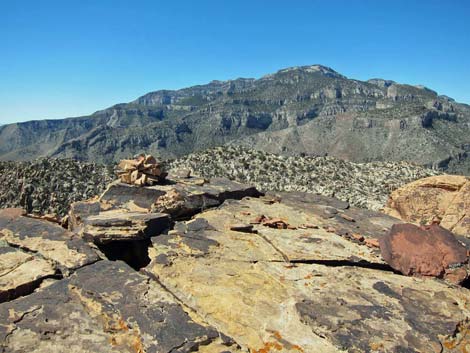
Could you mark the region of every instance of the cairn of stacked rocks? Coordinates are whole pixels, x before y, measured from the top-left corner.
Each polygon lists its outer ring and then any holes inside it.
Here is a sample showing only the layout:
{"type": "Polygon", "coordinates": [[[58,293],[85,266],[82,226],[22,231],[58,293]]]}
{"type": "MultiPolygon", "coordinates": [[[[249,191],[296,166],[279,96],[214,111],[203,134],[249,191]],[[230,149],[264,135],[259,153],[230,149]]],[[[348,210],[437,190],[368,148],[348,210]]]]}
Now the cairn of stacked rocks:
{"type": "Polygon", "coordinates": [[[116,171],[117,175],[123,183],[139,186],[150,186],[161,182],[167,177],[167,173],[163,171],[163,165],[159,162],[151,155],[139,154],[134,157],[134,159],[126,160],[121,160],[117,166],[116,171]]]}

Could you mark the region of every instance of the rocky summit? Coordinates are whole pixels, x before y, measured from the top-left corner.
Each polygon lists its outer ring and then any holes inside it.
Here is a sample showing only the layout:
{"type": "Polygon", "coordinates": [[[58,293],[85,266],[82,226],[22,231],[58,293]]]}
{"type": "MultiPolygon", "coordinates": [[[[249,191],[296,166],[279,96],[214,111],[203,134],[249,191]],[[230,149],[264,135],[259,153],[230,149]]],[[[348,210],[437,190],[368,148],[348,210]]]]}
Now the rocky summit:
{"type": "Polygon", "coordinates": [[[69,352],[250,353],[430,352],[461,353],[469,349],[470,290],[461,273],[468,273],[469,235],[455,235],[435,225],[422,229],[385,214],[360,208],[332,197],[298,191],[261,193],[255,187],[226,179],[194,177],[185,172],[170,171],[167,177],[152,185],[112,182],[98,198],[73,203],[69,213],[67,229],[18,209],[0,210],[0,350],[4,352],[69,352]],[[406,250],[413,261],[411,271],[396,255],[406,250]],[[430,252],[431,243],[440,249],[439,253],[430,252]],[[416,256],[424,248],[426,257],[416,256]]]}
{"type": "Polygon", "coordinates": [[[272,153],[290,155],[331,156],[357,162],[384,161],[407,161],[427,166],[434,166],[453,173],[470,174],[469,144],[470,126],[470,107],[424,87],[397,83],[390,80],[376,79],[361,81],[348,78],[330,68],[318,64],[284,69],[257,79],[242,78],[226,81],[217,81],[178,90],[162,90],[149,93],[129,103],[115,105],[88,116],[66,119],[34,121],[0,126],[0,160],[28,160],[40,157],[67,157],[106,163],[111,163],[144,150],[156,156],[167,158],[175,158],[194,152],[229,143],[246,146],[272,153]]]}

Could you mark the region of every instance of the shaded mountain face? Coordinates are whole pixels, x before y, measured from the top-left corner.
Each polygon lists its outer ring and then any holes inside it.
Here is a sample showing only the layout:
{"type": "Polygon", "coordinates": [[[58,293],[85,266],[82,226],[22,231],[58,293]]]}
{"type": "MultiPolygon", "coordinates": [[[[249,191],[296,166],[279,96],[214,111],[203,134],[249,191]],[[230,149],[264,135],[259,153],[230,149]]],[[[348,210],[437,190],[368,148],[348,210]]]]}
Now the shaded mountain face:
{"type": "Polygon", "coordinates": [[[405,85],[381,79],[373,79],[366,82],[349,79],[329,68],[317,65],[284,69],[258,79],[239,79],[227,81],[213,81],[207,84],[174,91],[164,90],[149,93],[130,103],[117,105],[85,117],[27,122],[0,126],[0,160],[24,160],[42,156],[65,157],[108,163],[144,150],[149,153],[165,158],[178,157],[189,153],[224,144],[238,144],[266,151],[290,155],[329,155],[358,162],[378,160],[404,160],[430,166],[437,166],[453,172],[470,173],[470,107],[456,102],[424,87],[405,85]]]}

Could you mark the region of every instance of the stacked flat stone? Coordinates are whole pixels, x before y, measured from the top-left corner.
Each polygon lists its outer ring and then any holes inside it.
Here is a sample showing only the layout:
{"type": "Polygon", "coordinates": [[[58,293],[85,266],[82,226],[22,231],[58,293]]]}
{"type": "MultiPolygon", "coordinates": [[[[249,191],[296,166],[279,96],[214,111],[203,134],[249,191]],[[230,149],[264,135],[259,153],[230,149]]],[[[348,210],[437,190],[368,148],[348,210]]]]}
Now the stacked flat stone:
{"type": "Polygon", "coordinates": [[[121,160],[116,169],[116,173],[117,175],[123,183],[139,186],[151,186],[163,181],[167,175],[163,170],[163,165],[159,162],[151,155],[141,154],[130,160],[121,160]]]}

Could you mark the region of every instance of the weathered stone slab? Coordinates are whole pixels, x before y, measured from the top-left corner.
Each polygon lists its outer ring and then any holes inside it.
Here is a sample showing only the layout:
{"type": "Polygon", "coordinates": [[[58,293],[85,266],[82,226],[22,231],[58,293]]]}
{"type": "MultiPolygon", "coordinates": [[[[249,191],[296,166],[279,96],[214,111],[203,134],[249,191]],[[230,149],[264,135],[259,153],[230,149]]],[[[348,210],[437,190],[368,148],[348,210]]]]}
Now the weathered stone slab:
{"type": "Polygon", "coordinates": [[[12,216],[12,211],[7,209],[0,211],[0,239],[11,245],[36,254],[49,261],[64,275],[71,271],[99,260],[97,253],[85,242],[78,236],[66,230],[57,224],[40,219],[23,216],[18,213],[12,216]]]}
{"type": "MultiPolygon", "coordinates": [[[[0,303],[14,299],[20,296],[29,294],[40,285],[43,280],[56,274],[54,266],[48,261],[35,254],[25,252],[7,245],[4,241],[0,240],[0,303]]],[[[0,237],[2,236],[0,232],[0,237]]]]}
{"type": "Polygon", "coordinates": [[[373,227],[380,228],[372,223],[361,223],[360,210],[355,216],[358,222],[320,216],[306,207],[299,210],[281,203],[246,198],[241,201],[230,201],[218,208],[201,213],[194,221],[177,223],[174,230],[167,235],[153,238],[152,261],[143,271],[154,277],[186,305],[194,309],[209,323],[235,339],[245,349],[256,352],[461,352],[470,342],[466,335],[470,310],[469,291],[464,288],[450,286],[435,279],[418,279],[395,274],[377,257],[377,251],[349,238],[340,236],[323,228],[330,221],[366,224],[369,231],[373,227]],[[229,225],[245,223],[261,213],[270,217],[280,217],[294,229],[276,229],[257,224],[252,224],[259,234],[232,231],[229,225]],[[306,222],[318,222],[319,228],[302,228],[306,222]]]}
{"type": "Polygon", "coordinates": [[[89,241],[100,243],[133,239],[137,240],[157,235],[169,226],[169,219],[187,218],[205,209],[217,206],[227,199],[238,199],[248,196],[256,196],[260,195],[256,188],[221,178],[217,178],[207,182],[198,178],[187,178],[185,183],[170,181],[167,184],[143,187],[139,187],[117,182],[110,184],[99,200],[93,200],[74,203],[71,207],[69,223],[69,228],[89,241]]]}
{"type": "Polygon", "coordinates": [[[135,240],[139,240],[156,236],[169,227],[170,223],[170,219],[167,214],[134,212],[118,210],[103,211],[96,215],[91,215],[85,219],[82,226],[76,230],[78,234],[86,240],[97,244],[106,243],[112,241],[135,240]]]}
{"type": "MultiPolygon", "coordinates": [[[[253,244],[251,252],[266,248],[274,249],[283,261],[295,262],[318,261],[316,262],[332,261],[361,262],[376,265],[384,264],[378,249],[372,249],[361,243],[350,241],[343,237],[323,229],[323,224],[317,229],[309,229],[301,226],[313,222],[313,218],[301,210],[279,203],[266,204],[263,199],[253,198],[247,198],[240,201],[227,201],[217,209],[207,211],[197,216],[206,219],[210,225],[217,230],[202,233],[224,246],[213,251],[220,252],[230,247],[231,251],[223,255],[230,259],[239,250],[233,250],[242,243],[236,240],[242,239],[240,232],[229,230],[233,224],[248,223],[260,214],[273,219],[282,219],[291,229],[280,229],[268,227],[262,224],[253,224],[256,234],[249,234],[245,237],[251,242],[259,239],[263,240],[253,244]]],[[[237,259],[241,259],[245,256],[246,250],[240,249],[237,259]]]]}
{"type": "Polygon", "coordinates": [[[404,221],[382,213],[350,206],[347,202],[324,196],[300,192],[277,192],[275,193],[267,193],[267,197],[277,196],[280,200],[280,203],[301,210],[311,218],[313,223],[330,228],[334,232],[342,235],[348,238],[356,238],[352,235],[359,235],[367,239],[378,239],[382,236],[388,233],[393,225],[404,221]]]}
{"type": "Polygon", "coordinates": [[[213,353],[228,352],[240,352],[235,342],[204,322],[189,309],[181,307],[170,294],[155,282],[134,271],[122,262],[102,261],[79,270],[68,279],[62,280],[27,297],[0,305],[0,349],[6,352],[91,352],[137,352],[158,353],[209,352],[213,353]]]}
{"type": "Polygon", "coordinates": [[[188,212],[194,214],[203,209],[216,206],[220,204],[227,199],[240,199],[246,196],[259,196],[260,194],[255,187],[228,180],[224,178],[215,178],[207,180],[191,177],[186,179],[174,181],[170,180],[164,185],[158,185],[143,187],[137,187],[117,182],[111,184],[99,199],[100,203],[100,210],[118,209],[126,209],[130,211],[150,211],[152,207],[159,197],[163,196],[170,191],[176,190],[184,195],[187,203],[188,212]]]}

